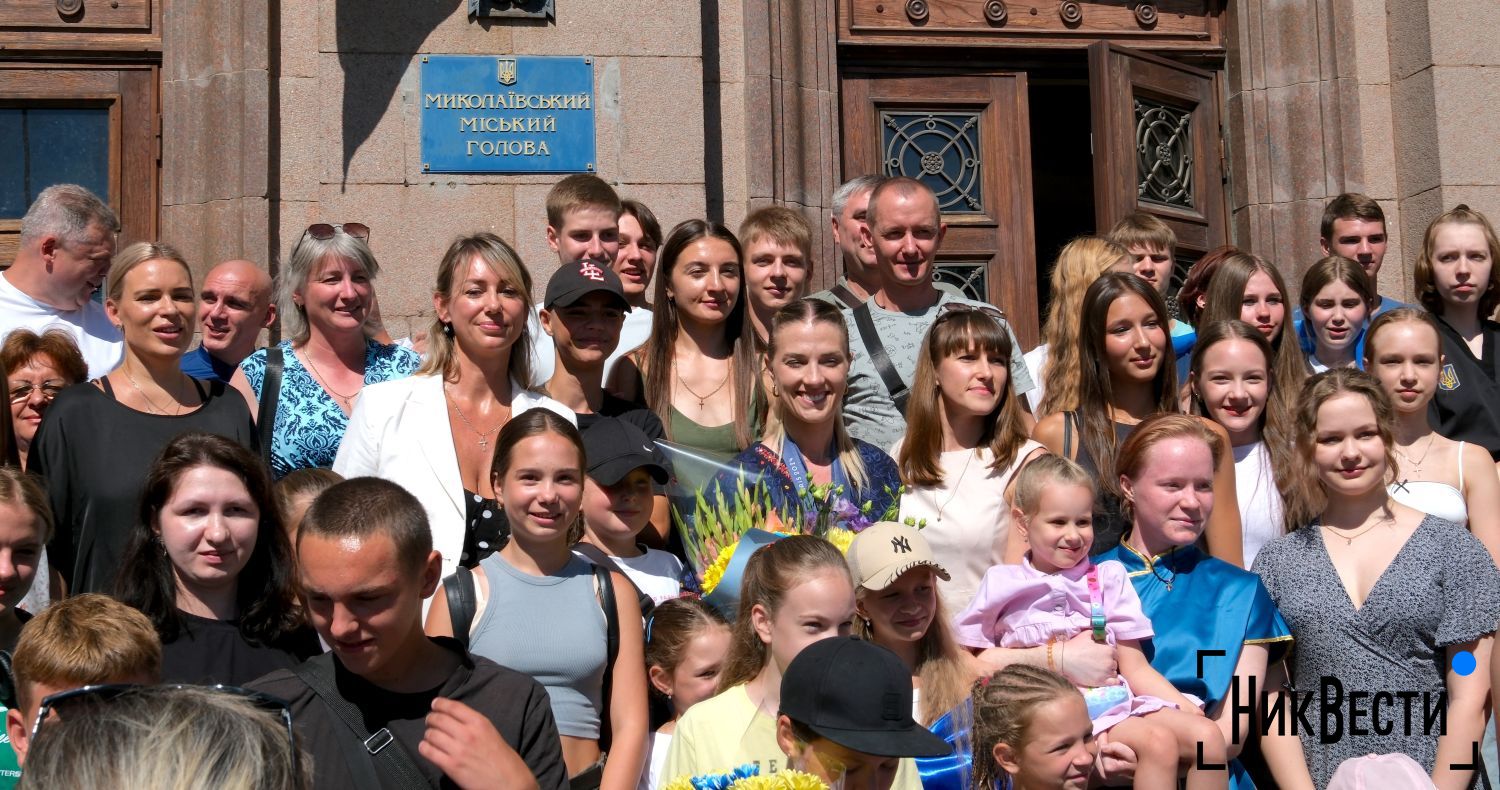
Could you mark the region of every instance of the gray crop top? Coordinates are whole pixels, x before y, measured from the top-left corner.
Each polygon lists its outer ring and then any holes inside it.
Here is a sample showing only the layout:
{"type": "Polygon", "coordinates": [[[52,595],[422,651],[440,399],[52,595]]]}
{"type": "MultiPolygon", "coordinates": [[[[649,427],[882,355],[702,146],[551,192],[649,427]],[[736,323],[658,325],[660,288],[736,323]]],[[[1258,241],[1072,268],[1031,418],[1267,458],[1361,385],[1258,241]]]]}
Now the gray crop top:
{"type": "Polygon", "coordinates": [[[515,569],[496,552],[479,562],[489,583],[488,603],[473,629],[470,652],[532,677],[546,689],[560,735],[590,739],[599,738],[603,677],[607,662],[606,622],[594,588],[593,565],[576,554],[555,576],[535,577],[515,569]]]}

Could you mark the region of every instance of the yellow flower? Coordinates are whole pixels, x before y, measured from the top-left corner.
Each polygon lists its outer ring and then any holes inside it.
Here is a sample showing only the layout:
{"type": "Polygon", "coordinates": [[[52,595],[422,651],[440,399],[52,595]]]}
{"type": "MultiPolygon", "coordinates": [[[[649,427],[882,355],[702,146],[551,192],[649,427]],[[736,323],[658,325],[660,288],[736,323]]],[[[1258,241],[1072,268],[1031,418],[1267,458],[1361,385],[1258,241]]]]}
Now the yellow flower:
{"type": "Polygon", "coordinates": [[[828,790],[827,786],[819,779],[811,774],[792,770],[788,770],[773,774],[748,777],[738,780],[731,786],[731,790],[828,790]]]}
{"type": "Polygon", "coordinates": [[[849,550],[856,533],[844,528],[835,527],[829,529],[825,535],[825,539],[839,549],[841,553],[846,554],[849,550]]]}
{"type": "Polygon", "coordinates": [[[716,559],[703,571],[702,588],[705,595],[711,593],[720,583],[731,558],[738,545],[738,541],[721,549],[716,559]]]}

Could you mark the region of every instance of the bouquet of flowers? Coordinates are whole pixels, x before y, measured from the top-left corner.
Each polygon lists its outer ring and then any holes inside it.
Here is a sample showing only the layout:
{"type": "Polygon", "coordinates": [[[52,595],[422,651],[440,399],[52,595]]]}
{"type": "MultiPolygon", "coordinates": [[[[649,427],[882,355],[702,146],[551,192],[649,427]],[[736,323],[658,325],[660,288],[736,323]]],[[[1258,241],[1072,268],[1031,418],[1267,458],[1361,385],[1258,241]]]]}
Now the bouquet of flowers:
{"type": "Polygon", "coordinates": [[[661,790],[828,790],[828,786],[818,777],[801,771],[787,770],[764,776],[759,775],[759,767],[753,764],[747,764],[728,772],[690,777],[680,777],[664,784],[661,790]]]}

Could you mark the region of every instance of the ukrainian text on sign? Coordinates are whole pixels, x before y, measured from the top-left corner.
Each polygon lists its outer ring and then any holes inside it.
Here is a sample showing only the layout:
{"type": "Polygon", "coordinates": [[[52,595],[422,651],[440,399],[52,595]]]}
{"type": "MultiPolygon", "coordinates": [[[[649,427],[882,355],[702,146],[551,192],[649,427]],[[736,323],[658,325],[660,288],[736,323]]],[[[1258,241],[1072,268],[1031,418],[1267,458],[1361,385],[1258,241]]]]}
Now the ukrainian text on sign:
{"type": "Polygon", "coordinates": [[[592,58],[575,57],[503,57],[431,55],[423,57],[421,80],[421,132],[423,172],[486,173],[555,173],[592,172],[595,168],[595,139],[592,58]]]}

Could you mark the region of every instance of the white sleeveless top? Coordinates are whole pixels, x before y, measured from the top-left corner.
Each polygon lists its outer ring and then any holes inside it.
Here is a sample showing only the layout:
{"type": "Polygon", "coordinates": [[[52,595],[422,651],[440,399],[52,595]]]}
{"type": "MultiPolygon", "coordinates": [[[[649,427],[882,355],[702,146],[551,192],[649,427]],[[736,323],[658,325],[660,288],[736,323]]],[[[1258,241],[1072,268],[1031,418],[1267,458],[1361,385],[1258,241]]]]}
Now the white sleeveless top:
{"type": "Polygon", "coordinates": [[[1283,515],[1283,500],[1276,486],[1269,453],[1263,441],[1258,441],[1233,448],[1236,490],[1242,528],[1243,557],[1246,569],[1250,567],[1261,547],[1284,534],[1283,515]]]}
{"type": "MultiPolygon", "coordinates": [[[[1005,491],[1025,459],[1044,445],[1028,439],[1018,450],[1015,459],[1008,467],[998,470],[988,469],[993,457],[987,448],[979,451],[963,450],[940,453],[939,460],[944,479],[940,486],[908,489],[902,495],[900,513],[902,518],[912,517],[927,522],[921,533],[930,545],[934,558],[951,576],[949,581],[938,580],[942,601],[951,615],[968,607],[985,573],[991,566],[1002,563],[1011,528],[1010,506],[1005,497],[1005,491]]],[[[901,442],[897,442],[891,453],[894,458],[899,454],[901,442]]]]}
{"type": "Polygon", "coordinates": [[[1459,442],[1458,447],[1458,475],[1459,489],[1445,483],[1430,481],[1399,481],[1388,486],[1388,493],[1396,502],[1457,524],[1467,525],[1468,517],[1466,501],[1461,489],[1464,481],[1463,458],[1465,442],[1459,442]]]}

